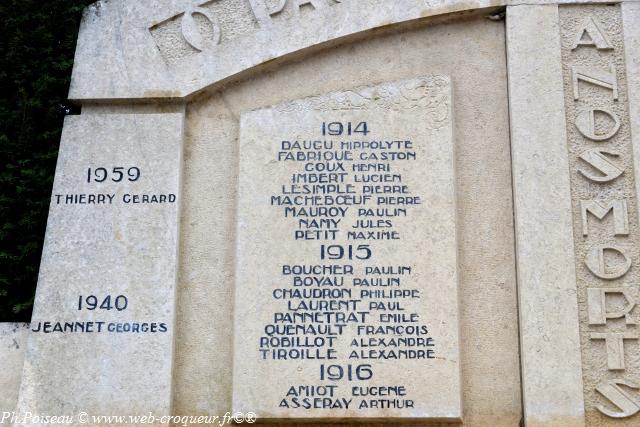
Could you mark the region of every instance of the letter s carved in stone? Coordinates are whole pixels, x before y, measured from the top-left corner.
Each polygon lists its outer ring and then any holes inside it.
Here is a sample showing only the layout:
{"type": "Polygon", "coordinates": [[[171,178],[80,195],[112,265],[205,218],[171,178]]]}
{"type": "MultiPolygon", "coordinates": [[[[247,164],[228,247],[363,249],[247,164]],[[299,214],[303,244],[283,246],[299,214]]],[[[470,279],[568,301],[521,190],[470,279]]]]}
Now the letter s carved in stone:
{"type": "Polygon", "coordinates": [[[628,391],[619,386],[625,386],[635,390],[640,389],[638,385],[632,382],[619,379],[605,381],[599,384],[596,389],[599,393],[621,410],[617,412],[612,411],[599,404],[596,408],[602,413],[613,418],[627,418],[637,414],[640,410],[640,401],[632,396],[628,391]]]}

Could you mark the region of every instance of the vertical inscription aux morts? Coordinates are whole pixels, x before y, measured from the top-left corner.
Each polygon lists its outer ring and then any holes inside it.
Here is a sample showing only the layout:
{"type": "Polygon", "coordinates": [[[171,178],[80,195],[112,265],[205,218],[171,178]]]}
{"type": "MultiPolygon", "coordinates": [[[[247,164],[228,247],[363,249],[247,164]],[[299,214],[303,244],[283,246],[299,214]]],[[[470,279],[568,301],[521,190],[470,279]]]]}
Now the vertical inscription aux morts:
{"type": "Polygon", "coordinates": [[[241,403],[267,418],[379,417],[383,415],[442,418],[459,410],[459,379],[455,253],[455,220],[449,84],[446,78],[431,77],[313,98],[243,115],[241,122],[241,152],[236,333],[243,338],[235,347],[234,408],[242,411],[241,403]],[[422,391],[426,380],[433,395],[454,395],[443,409],[422,391]],[[252,369],[271,379],[267,383],[245,384],[252,369]],[[248,272],[249,265],[261,266],[259,275],[248,272]],[[269,394],[259,391],[268,386],[269,394]]]}
{"type": "Polygon", "coordinates": [[[587,424],[596,423],[603,416],[619,419],[620,425],[637,425],[637,414],[640,410],[639,359],[627,355],[638,352],[638,337],[636,307],[638,299],[638,273],[635,269],[638,253],[637,204],[635,190],[626,88],[626,80],[619,5],[591,5],[587,6],[568,6],[560,8],[568,142],[570,154],[574,216],[581,326],[581,336],[587,424]]]}

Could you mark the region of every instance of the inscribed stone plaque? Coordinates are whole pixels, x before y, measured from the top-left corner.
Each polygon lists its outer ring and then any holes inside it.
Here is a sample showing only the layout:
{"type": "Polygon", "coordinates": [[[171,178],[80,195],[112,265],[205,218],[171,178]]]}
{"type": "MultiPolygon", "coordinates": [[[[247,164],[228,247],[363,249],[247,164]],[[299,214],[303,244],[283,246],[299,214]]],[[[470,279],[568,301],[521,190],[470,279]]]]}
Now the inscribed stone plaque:
{"type": "Polygon", "coordinates": [[[314,97],[241,115],[234,375],[234,411],[253,411],[261,418],[422,418],[450,420],[461,419],[460,363],[459,354],[454,151],[450,78],[431,76],[314,97]]]}
{"type": "MultiPolygon", "coordinates": [[[[65,121],[55,178],[34,311],[32,320],[18,411],[44,415],[76,416],[82,412],[91,416],[110,415],[142,415],[151,412],[158,416],[169,414],[171,402],[171,373],[173,353],[173,331],[176,276],[183,119],[182,114],[106,114],[68,117],[65,121]]],[[[24,422],[34,426],[38,422],[24,422]]]]}

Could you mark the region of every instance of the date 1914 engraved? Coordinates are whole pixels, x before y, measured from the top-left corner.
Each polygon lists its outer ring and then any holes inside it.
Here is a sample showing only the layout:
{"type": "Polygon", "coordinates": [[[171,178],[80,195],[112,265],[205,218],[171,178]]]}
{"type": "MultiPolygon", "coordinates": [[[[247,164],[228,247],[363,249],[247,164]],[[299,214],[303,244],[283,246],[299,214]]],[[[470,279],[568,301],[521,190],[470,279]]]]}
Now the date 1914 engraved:
{"type": "Polygon", "coordinates": [[[318,418],[340,416],[379,417],[382,413],[399,417],[450,418],[459,411],[459,383],[453,152],[448,80],[440,76],[393,83],[310,99],[246,114],[241,121],[241,154],[237,286],[235,405],[239,411],[246,405],[263,417],[318,418]],[[251,372],[264,372],[268,382],[256,384],[248,380],[251,372]],[[358,109],[344,108],[357,100],[358,109]]]}

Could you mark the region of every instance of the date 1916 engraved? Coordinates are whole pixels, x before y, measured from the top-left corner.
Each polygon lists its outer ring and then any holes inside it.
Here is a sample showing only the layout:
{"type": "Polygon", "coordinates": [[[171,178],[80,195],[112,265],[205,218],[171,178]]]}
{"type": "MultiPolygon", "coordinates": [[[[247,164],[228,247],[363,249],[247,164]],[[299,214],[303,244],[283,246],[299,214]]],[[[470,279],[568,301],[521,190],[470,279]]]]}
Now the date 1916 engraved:
{"type": "Polygon", "coordinates": [[[387,415],[446,418],[457,412],[459,392],[447,397],[437,391],[458,389],[455,251],[455,220],[451,129],[448,123],[448,79],[433,77],[302,100],[246,114],[241,119],[241,157],[238,241],[235,388],[240,404],[284,418],[316,418],[347,415],[343,410],[353,410],[363,417],[387,415]],[[250,383],[245,372],[272,372],[270,383],[250,383]],[[274,391],[252,401],[265,386],[274,391]],[[421,389],[424,382],[430,384],[430,390],[421,389]],[[437,412],[449,405],[450,412],[437,412]]]}

